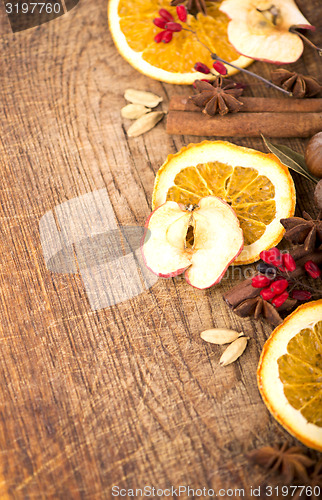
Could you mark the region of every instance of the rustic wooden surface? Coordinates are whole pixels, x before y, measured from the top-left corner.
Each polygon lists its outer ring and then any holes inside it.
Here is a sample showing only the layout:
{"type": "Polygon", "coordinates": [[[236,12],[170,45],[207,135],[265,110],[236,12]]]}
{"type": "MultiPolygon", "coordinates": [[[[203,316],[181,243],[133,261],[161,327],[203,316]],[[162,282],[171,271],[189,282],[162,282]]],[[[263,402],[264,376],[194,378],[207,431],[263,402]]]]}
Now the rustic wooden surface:
{"type": "MultiPolygon", "coordinates": [[[[182,145],[200,141],[197,137],[167,136],[164,122],[142,137],[129,140],[124,132],[131,122],[120,119],[120,108],[124,105],[123,92],[128,87],[150,90],[164,97],[163,110],[167,108],[168,97],[177,92],[189,96],[190,89],[153,81],[135,71],[117,53],[108,31],[106,15],[106,0],[88,2],[81,0],[78,6],[63,17],[34,29],[12,35],[1,3],[0,8],[0,89],[1,117],[0,130],[1,200],[0,351],[0,499],[112,499],[112,486],[139,488],[150,485],[160,489],[185,485],[195,488],[245,488],[245,499],[250,495],[249,489],[267,481],[261,471],[249,466],[245,453],[257,446],[292,439],[270,416],[259,395],[256,384],[256,367],[262,346],[272,329],[264,323],[240,319],[229,312],[221,297],[232,284],[227,280],[215,288],[205,291],[194,290],[182,279],[160,279],[151,289],[129,301],[97,311],[91,311],[80,275],[51,273],[46,267],[40,243],[39,221],[44,214],[65,201],[105,187],[119,223],[125,225],[143,224],[150,211],[154,175],[168,153],[176,152],[182,145]],[[251,337],[247,350],[240,361],[224,369],[216,367],[223,348],[206,345],[199,337],[200,331],[213,326],[224,326],[242,330],[251,337]]],[[[306,48],[302,59],[290,68],[321,77],[321,57],[306,48]]],[[[295,175],[298,198],[297,210],[312,209],[312,185],[295,175]]],[[[313,24],[322,19],[321,0],[297,0],[298,5],[313,24]]],[[[265,151],[261,139],[240,139],[236,143],[265,151]]],[[[247,95],[277,95],[273,92],[253,83],[247,95]]],[[[292,139],[279,141],[303,152],[306,140],[292,139]]],[[[273,66],[256,62],[251,68],[267,77],[273,66]]],[[[322,44],[321,35],[317,31],[312,38],[322,44]]]]}

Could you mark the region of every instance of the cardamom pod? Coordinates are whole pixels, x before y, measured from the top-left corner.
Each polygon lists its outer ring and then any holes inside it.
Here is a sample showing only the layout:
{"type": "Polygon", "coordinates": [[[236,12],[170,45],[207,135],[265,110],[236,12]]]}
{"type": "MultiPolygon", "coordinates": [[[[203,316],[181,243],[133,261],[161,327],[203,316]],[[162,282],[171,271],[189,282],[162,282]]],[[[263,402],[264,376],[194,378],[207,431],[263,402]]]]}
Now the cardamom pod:
{"type": "Polygon", "coordinates": [[[247,345],[247,340],[250,338],[248,337],[243,336],[238,338],[229,345],[224,352],[221,357],[219,363],[221,366],[225,366],[231,363],[232,363],[239,358],[244,351],[247,345]]]}
{"type": "Polygon", "coordinates": [[[151,112],[142,116],[133,123],[128,129],[127,134],[130,137],[136,137],[143,134],[148,131],[152,129],[163,117],[165,113],[156,111],[157,112],[151,112]]]}
{"type": "Polygon", "coordinates": [[[133,89],[126,89],[124,95],[125,99],[130,102],[136,104],[140,104],[147,107],[152,108],[156,107],[159,103],[163,101],[163,98],[156,95],[150,92],[137,90],[133,89]]]}
{"type": "Polygon", "coordinates": [[[209,342],[215,344],[220,345],[228,343],[235,341],[238,337],[242,336],[244,334],[233,330],[227,329],[210,329],[204,331],[200,334],[201,338],[207,342],[209,342]]]}
{"type": "Polygon", "coordinates": [[[148,108],[141,104],[128,104],[121,109],[121,116],[124,118],[133,119],[137,119],[144,115],[145,114],[151,111],[152,110],[148,108]]]}

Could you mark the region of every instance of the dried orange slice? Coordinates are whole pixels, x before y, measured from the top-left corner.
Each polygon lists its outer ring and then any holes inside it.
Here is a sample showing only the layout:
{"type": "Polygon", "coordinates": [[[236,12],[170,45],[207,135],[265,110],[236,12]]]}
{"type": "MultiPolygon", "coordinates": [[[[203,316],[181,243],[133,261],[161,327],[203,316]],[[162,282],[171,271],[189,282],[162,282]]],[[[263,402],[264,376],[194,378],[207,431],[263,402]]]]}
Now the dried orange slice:
{"type": "Polygon", "coordinates": [[[177,153],[169,156],[156,175],[152,200],[153,210],[169,199],[185,205],[198,203],[200,199],[206,196],[213,195],[221,198],[231,205],[239,220],[244,236],[244,248],[238,258],[234,261],[234,265],[251,263],[259,259],[260,252],[276,245],[282,238],[284,231],[279,219],[293,216],[295,207],[295,190],[292,178],[287,168],[273,155],[242,147],[223,141],[205,141],[198,144],[191,144],[183,148],[177,153]]]}
{"type": "Polygon", "coordinates": [[[276,328],[264,346],[257,371],[259,389],[265,403],[272,414],[285,429],[309,447],[322,451],[322,299],[301,305],[276,328]]]}
{"type": "MultiPolygon", "coordinates": [[[[212,66],[211,51],[226,60],[240,67],[244,67],[250,64],[252,60],[237,53],[228,40],[227,29],[229,20],[227,16],[219,10],[220,3],[207,2],[207,17],[200,13],[196,17],[188,15],[187,24],[198,36],[200,43],[195,34],[185,30],[175,33],[170,43],[156,43],[153,37],[162,30],[153,24],[153,19],[159,16],[158,12],[160,8],[165,8],[177,19],[175,8],[170,6],[169,0],[110,0],[108,4],[108,12],[109,26],[115,45],[122,56],[136,69],[149,77],[169,83],[180,84],[191,84],[196,78],[204,78],[206,75],[193,71],[195,62],[202,62],[210,67],[212,66]]],[[[227,66],[228,73],[232,74],[237,71],[227,66]]],[[[209,78],[216,78],[211,74],[209,78]]]]}

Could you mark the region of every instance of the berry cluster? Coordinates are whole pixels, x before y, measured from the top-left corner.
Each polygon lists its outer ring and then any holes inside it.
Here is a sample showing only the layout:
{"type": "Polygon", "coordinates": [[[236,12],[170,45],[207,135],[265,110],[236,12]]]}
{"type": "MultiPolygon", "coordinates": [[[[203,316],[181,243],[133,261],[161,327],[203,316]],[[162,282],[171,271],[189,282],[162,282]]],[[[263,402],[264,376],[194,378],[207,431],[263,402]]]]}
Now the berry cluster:
{"type": "MultiPolygon", "coordinates": [[[[263,262],[260,263],[257,268],[260,274],[252,278],[252,286],[255,288],[262,288],[260,295],[264,300],[269,301],[277,308],[283,305],[286,300],[290,297],[299,301],[309,300],[312,296],[311,292],[293,288],[289,291],[287,290],[292,284],[292,280],[290,274],[296,270],[296,263],[294,259],[288,252],[282,253],[276,248],[272,248],[261,252],[260,256],[263,262]]],[[[311,259],[305,263],[304,268],[310,277],[316,279],[321,277],[321,272],[318,266],[311,259]]]]}
{"type": "MultiPolygon", "coordinates": [[[[157,34],[154,39],[157,44],[161,42],[165,43],[169,43],[172,39],[175,32],[180,32],[183,28],[180,23],[176,22],[174,18],[170,12],[163,8],[158,11],[160,17],[154,19],[153,22],[156,26],[163,30],[157,34]]],[[[186,22],[187,18],[187,11],[184,5],[177,5],[176,10],[177,14],[180,21],[186,22]]]]}
{"type": "MultiPolygon", "coordinates": [[[[221,62],[217,60],[213,63],[213,67],[218,74],[222,75],[226,75],[227,73],[227,69],[222,62],[221,62]]],[[[197,62],[194,66],[195,70],[204,74],[208,74],[212,72],[211,71],[208,67],[208,66],[201,62],[197,62]]]]}
{"type": "MultiPolygon", "coordinates": [[[[169,43],[173,38],[174,33],[184,30],[188,31],[196,35],[198,42],[199,39],[196,33],[187,24],[184,28],[180,22],[187,23],[188,11],[184,5],[176,5],[176,11],[179,23],[177,22],[169,11],[163,8],[158,11],[159,17],[153,18],[153,23],[162,30],[155,35],[154,40],[157,43],[169,43]]],[[[228,71],[225,64],[233,65],[221,59],[216,55],[212,54],[211,58],[216,59],[213,64],[213,68],[217,73],[215,74],[226,76],[228,71]]],[[[214,73],[207,65],[201,62],[195,62],[194,68],[196,71],[204,74],[214,73]]],[[[210,80],[203,80],[208,82],[210,80]]]]}
{"type": "MultiPolygon", "coordinates": [[[[190,29],[186,27],[185,28],[179,23],[181,22],[186,23],[187,19],[187,8],[183,5],[176,6],[176,11],[178,18],[179,22],[176,22],[172,14],[168,10],[161,8],[158,12],[160,17],[154,18],[153,22],[156,26],[162,30],[153,38],[156,43],[164,42],[162,43],[168,43],[172,40],[174,33],[179,32],[183,29],[190,31],[190,29]]],[[[224,64],[217,60],[212,64],[215,71],[221,75],[227,75],[227,70],[224,64]]],[[[205,64],[201,62],[197,62],[194,67],[195,70],[199,72],[204,74],[208,74],[212,72],[205,64]]]]}
{"type": "MultiPolygon", "coordinates": [[[[178,33],[184,29],[193,33],[193,31],[187,28],[183,28],[180,22],[176,22],[172,14],[168,10],[164,9],[159,9],[159,16],[152,20],[156,26],[162,30],[154,36],[154,41],[157,43],[164,42],[162,43],[167,43],[171,42],[174,33],[178,33]]],[[[183,5],[177,5],[176,9],[178,18],[181,22],[185,23],[187,21],[188,13],[187,8],[183,5]]],[[[213,64],[213,68],[221,75],[227,75],[227,69],[222,62],[216,60],[213,64]]],[[[211,71],[206,64],[201,62],[197,62],[194,67],[195,70],[208,75],[211,71]]]]}

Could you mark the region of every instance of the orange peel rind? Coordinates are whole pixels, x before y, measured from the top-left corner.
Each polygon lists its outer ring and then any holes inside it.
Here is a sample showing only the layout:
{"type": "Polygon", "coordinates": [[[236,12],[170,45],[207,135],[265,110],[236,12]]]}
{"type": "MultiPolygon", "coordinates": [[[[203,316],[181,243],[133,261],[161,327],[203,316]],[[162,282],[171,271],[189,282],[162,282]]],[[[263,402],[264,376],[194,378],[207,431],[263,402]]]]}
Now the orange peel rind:
{"type": "Polygon", "coordinates": [[[306,303],[300,306],[291,314],[273,332],[265,344],[261,354],[257,372],[258,387],[264,402],[275,419],[291,434],[304,444],[321,452],[322,448],[322,313],[322,299],[306,303]]]}

